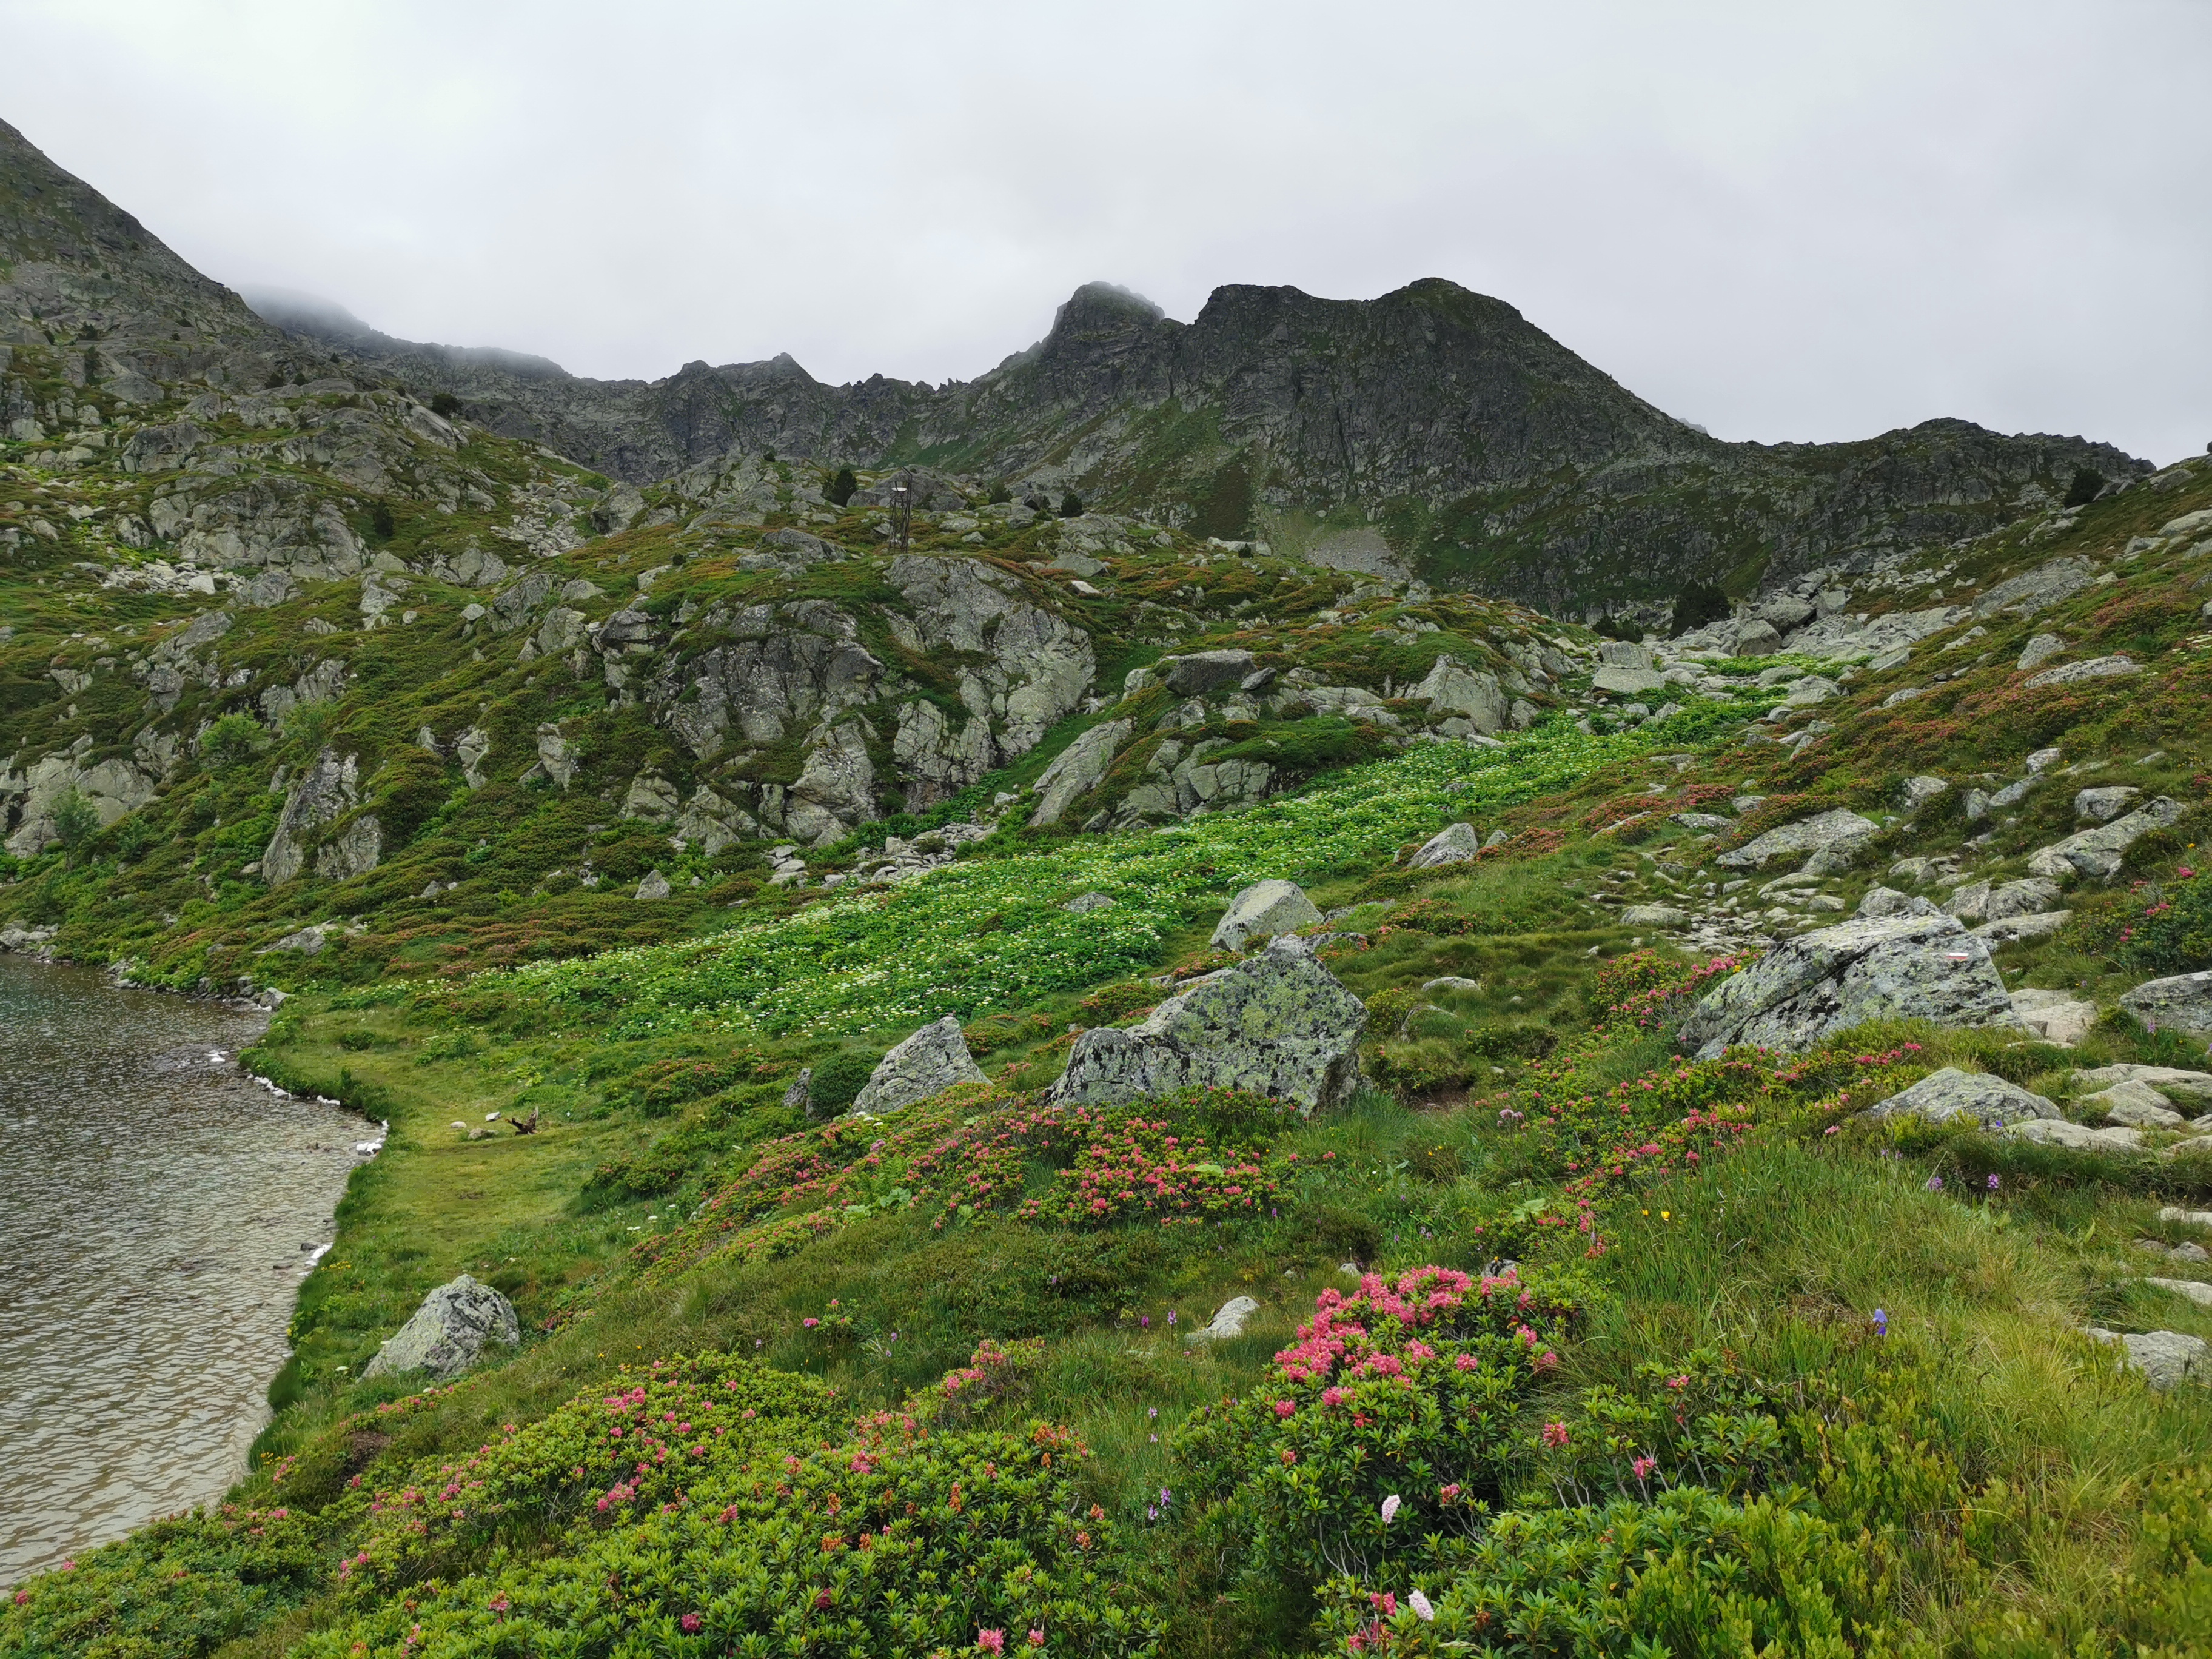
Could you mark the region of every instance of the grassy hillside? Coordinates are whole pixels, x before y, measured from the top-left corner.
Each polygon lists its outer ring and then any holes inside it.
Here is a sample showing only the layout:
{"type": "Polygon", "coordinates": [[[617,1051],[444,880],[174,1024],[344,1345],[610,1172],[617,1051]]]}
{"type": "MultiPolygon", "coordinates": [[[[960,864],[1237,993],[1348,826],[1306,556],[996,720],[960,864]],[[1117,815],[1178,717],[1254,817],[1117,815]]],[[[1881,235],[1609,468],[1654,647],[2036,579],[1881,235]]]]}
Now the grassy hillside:
{"type": "Polygon", "coordinates": [[[2154,1391],[2090,1329],[2212,1338],[2201,1250],[2212,1164],[2176,1129],[2081,1149],[1863,1111],[1944,1066],[1999,1076],[2094,1120],[2087,1070],[2118,1061],[2212,1069],[2199,1037],[2136,1022],[2118,1000],[2141,980],[2212,968],[2212,902],[2196,864],[2212,823],[2211,468],[2185,469],[1927,557],[1845,573],[1838,629],[1921,617],[1910,650],[1675,659],[1648,695],[1599,690],[1591,636],[1516,607],[1231,550],[1139,520],[1041,513],[959,487],[917,517],[912,568],[883,545],[880,480],[745,456],[635,495],[385,391],[301,386],[204,410],[106,408],[81,456],[43,433],[8,450],[0,653],[12,834],[0,915],[14,939],[180,988],[288,990],[251,1065],[392,1126],[343,1201],[336,1246],[306,1282],[252,1475],[222,1504],[108,1544],[0,1602],[0,1654],[54,1655],[1261,1653],[2182,1655],[2212,1642],[2212,1403],[2198,1384],[2154,1391]],[[1881,1020],[1789,1052],[1680,1053],[1689,1008],[1756,954],[1853,914],[1877,884],[1936,899],[2021,878],[2100,787],[2175,806],[2039,936],[1992,945],[2006,987],[2069,991],[2097,1017],[2071,1048],[2008,1028],[1881,1020]],[[1047,1097],[1081,1030],[1130,1024],[1227,958],[1207,940],[1233,894],[1263,878],[1296,879],[1329,919],[1304,930],[1367,1011],[1356,1098],[1313,1116],[1225,1090],[1075,1109],[1047,1097]],[[466,1271],[513,1299],[525,1340],[449,1386],[362,1373],[428,1291],[466,1271]],[[845,703],[708,729],[709,660],[803,635],[866,654],[845,703]],[[183,565],[185,531],[156,502],[228,501],[247,483],[337,517],[273,563],[183,565]],[[879,1118],[837,1112],[892,1043],[951,1014],[987,1078],[879,1118]],[[1796,876],[1721,863],[1767,830],[1842,808],[1869,820],[1856,857],[1796,876]],[[1249,794],[1138,813],[1172,745],[1267,769],[1249,794]],[[1058,823],[1035,822],[1048,768],[1116,720],[1128,729],[1058,823]],[[1419,692],[1439,659],[1522,706],[1491,736],[1419,692]],[[1162,659],[1247,651],[1219,688],[1170,692],[1162,659]],[[1415,869],[1406,854],[1455,822],[1478,832],[1479,858],[1415,869]],[[808,788],[831,802],[806,844],[759,818],[808,788]],[[866,799],[824,782],[841,722],[870,769],[866,799]],[[2079,581],[2029,606],[2002,584],[2069,559],[2079,581]],[[1240,1335],[1188,1341],[1233,1297],[1256,1303],[1240,1335]],[[950,623],[931,586],[973,576],[988,592],[950,623]],[[311,823],[301,777],[352,775],[311,823]],[[981,607],[1043,644],[963,632],[981,607]],[[701,792],[730,836],[706,851],[701,792]]]}

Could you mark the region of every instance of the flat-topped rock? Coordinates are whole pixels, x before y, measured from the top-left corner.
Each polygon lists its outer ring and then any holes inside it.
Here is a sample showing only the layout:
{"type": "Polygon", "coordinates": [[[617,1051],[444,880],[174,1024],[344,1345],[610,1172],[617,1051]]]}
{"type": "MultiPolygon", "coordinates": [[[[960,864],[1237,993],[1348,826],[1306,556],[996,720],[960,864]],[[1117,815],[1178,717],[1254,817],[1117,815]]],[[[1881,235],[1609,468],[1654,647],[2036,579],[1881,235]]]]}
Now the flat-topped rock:
{"type": "Polygon", "coordinates": [[[1846,809],[1836,809],[1768,830],[1738,849],[1720,854],[1715,862],[1729,868],[1760,868],[1777,858],[1863,846],[1878,834],[1879,827],[1869,819],[1846,809]]]}
{"type": "Polygon", "coordinates": [[[2099,1014],[2094,1006],[2063,991],[2030,988],[2014,991],[2010,999],[2014,1013],[2044,1042],[2069,1048],[2079,1042],[2095,1025],[2099,1014]]]}
{"type": "Polygon", "coordinates": [[[2185,1382],[2201,1383],[2212,1379],[2212,1346],[2198,1338],[2169,1331],[2124,1334],[2091,1326],[2085,1333],[2094,1340],[2123,1349],[2122,1367],[2141,1372],[2147,1385],[2154,1390],[2169,1390],[2185,1382]]]}
{"type": "Polygon", "coordinates": [[[1230,1300],[1218,1309],[1209,1324],[1189,1331],[1184,1337],[1186,1344],[1225,1340],[1243,1334],[1249,1317],[1259,1310],[1260,1304],[1251,1297],[1239,1296],[1230,1300]]]}
{"type": "Polygon", "coordinates": [[[2142,1128],[2177,1127],[2185,1121],[2184,1115],[2173,1109],[2168,1098],[2147,1084],[2135,1079],[2124,1079],[2079,1099],[2080,1106],[2100,1112],[2111,1122],[2142,1128]]]}
{"type": "Polygon", "coordinates": [[[2144,1150],[2141,1131],[2132,1127],[2094,1128],[2056,1118],[2035,1120],[2006,1126],[2002,1133],[2018,1139],[2075,1150],[2106,1152],[2132,1153],[2144,1150]]]}
{"type": "Polygon", "coordinates": [[[2130,1063],[2122,1063],[2079,1072],[2075,1075],[2076,1083],[2092,1089],[2104,1089],[2124,1081],[2143,1083],[2172,1103],[2212,1107],[2212,1073],[2130,1063]]]}
{"type": "Polygon", "coordinates": [[[1993,1128],[2023,1121],[2056,1119],[2061,1115],[2056,1103],[1996,1076],[1945,1067],[1869,1109],[1865,1115],[1874,1121],[1910,1115],[1939,1125],[1961,1116],[1971,1117],[1983,1127],[1993,1128]]]}
{"type": "Polygon", "coordinates": [[[2139,809],[2038,850],[2027,860],[2032,874],[2062,882],[2074,879],[2107,880],[2119,871],[2129,847],[2144,834],[2170,826],[2181,817],[2185,809],[2171,798],[2160,796],[2139,809]]]}

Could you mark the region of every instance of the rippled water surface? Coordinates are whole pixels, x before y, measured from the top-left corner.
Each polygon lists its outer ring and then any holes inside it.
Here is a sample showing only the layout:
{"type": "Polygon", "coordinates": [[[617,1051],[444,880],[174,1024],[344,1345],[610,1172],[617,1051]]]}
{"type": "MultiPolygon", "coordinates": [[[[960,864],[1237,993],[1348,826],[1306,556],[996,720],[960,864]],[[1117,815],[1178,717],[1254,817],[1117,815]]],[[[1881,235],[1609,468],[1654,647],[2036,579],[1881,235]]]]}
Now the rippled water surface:
{"type": "Polygon", "coordinates": [[[325,1242],[365,1125],[333,1108],[278,1096],[238,1072],[235,1054],[259,1032],[258,1017],[185,998],[112,989],[100,975],[0,956],[0,1586],[152,1518],[216,1498],[243,1472],[245,1451],[265,1419],[264,1390],[287,1357],[285,1330],[311,1249],[325,1242]]]}

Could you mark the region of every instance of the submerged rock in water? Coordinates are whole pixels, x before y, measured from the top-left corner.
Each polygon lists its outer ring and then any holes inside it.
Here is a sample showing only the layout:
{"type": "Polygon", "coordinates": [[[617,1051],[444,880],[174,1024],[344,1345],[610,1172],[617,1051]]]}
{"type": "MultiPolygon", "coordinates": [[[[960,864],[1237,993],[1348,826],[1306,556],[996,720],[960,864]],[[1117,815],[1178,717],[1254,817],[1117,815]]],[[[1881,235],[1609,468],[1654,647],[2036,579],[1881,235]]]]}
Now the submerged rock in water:
{"type": "Polygon", "coordinates": [[[363,1372],[364,1376],[421,1370],[441,1382],[449,1381],[475,1364],[489,1341],[515,1346],[520,1340],[519,1320],[506,1296],[465,1274],[430,1292],[408,1322],[383,1345],[363,1372]]]}

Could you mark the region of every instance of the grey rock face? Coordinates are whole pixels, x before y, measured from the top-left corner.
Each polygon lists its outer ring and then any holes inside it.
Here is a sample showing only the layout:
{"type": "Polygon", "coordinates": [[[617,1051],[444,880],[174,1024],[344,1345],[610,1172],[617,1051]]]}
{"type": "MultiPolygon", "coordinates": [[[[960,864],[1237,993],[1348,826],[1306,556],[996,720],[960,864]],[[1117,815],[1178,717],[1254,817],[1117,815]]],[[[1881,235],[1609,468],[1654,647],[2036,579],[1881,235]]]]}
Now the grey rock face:
{"type": "Polygon", "coordinates": [[[1259,1310],[1260,1304],[1251,1297],[1239,1296],[1222,1304],[1217,1310],[1208,1325],[1188,1332],[1183,1339],[1187,1345],[1234,1338],[1243,1334],[1249,1317],[1259,1310]]]}
{"type": "Polygon", "coordinates": [[[1237,893],[1211,936],[1210,944],[1217,950],[1243,951],[1252,943],[1267,940],[1322,920],[1322,915],[1297,884],[1274,878],[1256,884],[1237,893]]]}
{"type": "Polygon", "coordinates": [[[2027,863],[2033,874],[2059,883],[2073,879],[2108,880],[2120,870],[2128,848],[2142,835],[2170,825],[2181,817],[2185,809],[2171,798],[2161,796],[2139,809],[2105,824],[2084,830],[2033,854],[2027,863]]]}
{"type": "Polygon", "coordinates": [[[1907,779],[1900,789],[1901,805],[1905,811],[1917,811],[1921,807],[1947,792],[1950,787],[1948,781],[1940,777],[1923,775],[1907,779]]]}
{"type": "Polygon", "coordinates": [[[1256,659],[1250,651],[1226,649],[1203,652],[1164,659],[1160,665],[1167,688],[1182,696],[1200,696],[1224,685],[1237,684],[1255,670],[1256,659]]]}
{"type": "Polygon", "coordinates": [[[2023,683],[2026,689],[2059,686],[2134,675],[2141,672],[2141,665],[2123,654],[2114,654],[2060,665],[2033,675],[2023,683]]]}
{"type": "Polygon", "coordinates": [[[879,1115],[925,1101],[957,1085],[985,1081],[985,1075],[975,1063],[956,1018],[950,1016],[921,1029],[892,1048],[875,1068],[854,1103],[854,1112],[879,1115]]]}
{"type": "Polygon", "coordinates": [[[2144,981],[2122,995],[2121,1006],[2147,1025],[2154,1024],[2160,1029],[2178,1029],[2201,1037],[2212,1036],[2212,970],[2144,981]]]}
{"type": "Polygon", "coordinates": [[[1974,603],[1975,615],[1986,617],[2008,611],[2021,616],[2031,616],[2087,586],[2095,579],[2095,567],[2087,560],[2075,555],[2059,557],[1999,584],[1980,595],[1974,603]]]}
{"type": "Polygon", "coordinates": [[[1099,892],[1092,891],[1079,895],[1062,906],[1063,909],[1076,914],[1088,914],[1103,908],[1114,908],[1115,902],[1110,896],[1099,892]]]}
{"type": "Polygon", "coordinates": [[[1407,695],[1427,704],[1436,714],[1459,715],[1484,735],[1493,735],[1510,723],[1511,701],[1495,674],[1469,670],[1450,657],[1438,655],[1425,679],[1407,695]]]}
{"type": "Polygon", "coordinates": [[[261,857],[261,878],[268,886],[281,885],[297,876],[306,863],[305,841],[315,830],[336,820],[359,803],[358,766],[355,756],[338,757],[333,750],[326,749],[292,782],[276,828],[261,857]]]}
{"type": "Polygon", "coordinates": [[[1721,854],[1715,862],[1731,868],[1759,868],[1777,858],[1802,854],[1853,848],[1869,842],[1878,832],[1878,826],[1856,812],[1838,809],[1769,830],[1740,848],[1721,854]]]}
{"type": "Polygon", "coordinates": [[[2061,1115],[2055,1103],[1996,1076],[1945,1067],[1869,1109],[1866,1116],[1876,1120],[1914,1115],[1933,1123],[1942,1123],[1964,1115],[1986,1128],[2031,1120],[2058,1118],[2061,1115]]]}
{"type": "Polygon", "coordinates": [[[1073,802],[1103,781],[1115,756],[1134,732],[1132,721],[1116,719],[1085,731],[1048,766],[1032,787],[1042,797],[1030,818],[1031,823],[1042,825],[1057,823],[1073,802]]]}
{"type": "Polygon", "coordinates": [[[873,821],[878,815],[875,801],[873,771],[862,732],[855,723],[842,724],[812,746],[785,810],[785,830],[795,839],[810,845],[824,846],[842,839],[860,823],[873,821]]]}
{"type": "Polygon", "coordinates": [[[512,1305],[501,1293],[465,1274],[431,1291],[407,1323],[381,1346],[362,1374],[366,1376],[424,1370],[439,1382],[448,1382],[476,1364],[488,1344],[496,1342],[510,1347],[520,1346],[520,1324],[512,1305]]]}
{"type": "Polygon", "coordinates": [[[2093,1128],[2059,1118],[2008,1125],[2004,1133],[2015,1138],[2075,1150],[2112,1153],[2131,1153],[2142,1151],[2142,1133],[2134,1127],[2093,1128]]]}
{"type": "Polygon", "coordinates": [[[2107,823],[2134,806],[2144,793],[2140,788],[2124,786],[2086,788],[2077,793],[2074,805],[2077,819],[2100,823],[2107,823]]]}
{"type": "Polygon", "coordinates": [[[2153,1276],[2147,1276],[2145,1283],[2182,1297],[2201,1306],[2212,1307],[2212,1283],[2153,1276]]]}
{"type": "Polygon", "coordinates": [[[374,813],[363,813],[349,822],[338,834],[317,851],[315,867],[318,878],[341,883],[374,870],[381,857],[381,826],[374,813]]]}
{"type": "Polygon", "coordinates": [[[1206,977],[1162,1004],[1135,1029],[1096,1028],[1079,1036],[1065,1074],[1050,1092],[1054,1102],[1117,1105],[1194,1087],[1243,1089],[1293,1103],[1306,1113],[1344,1103],[1358,1085],[1358,1042],[1366,1018],[1364,1005],[1318,962],[1303,940],[1285,937],[1235,967],[1206,977]]]}
{"type": "Polygon", "coordinates": [[[1458,823],[1448,826],[1420,847],[1407,860],[1408,868],[1427,868],[1477,859],[1481,849],[1479,834],[1470,824],[1458,823]]]}
{"type": "Polygon", "coordinates": [[[1943,1025],[2021,1026],[1985,945],[1954,918],[1939,915],[1854,920],[1791,939],[1707,994],[1683,1026],[1679,1041],[1702,1058],[1714,1058],[1737,1042],[1785,1050],[1802,1049],[1828,1035],[1877,1018],[1924,1018],[1943,1025]]]}
{"type": "Polygon", "coordinates": [[[2077,1073],[2076,1085],[2099,1090],[2123,1081],[2140,1081],[2155,1091],[2166,1100],[2197,1109],[2212,1109],[2212,1073],[2182,1069],[2134,1064],[2119,1064],[2077,1073]]]}
{"type": "Polygon", "coordinates": [[[1898,916],[1920,916],[1938,914],[1937,908],[1926,899],[1885,886],[1878,885],[1869,890],[1863,896],[1856,913],[1859,917],[1877,918],[1898,916]]]}
{"type": "Polygon", "coordinates": [[[2011,993],[2012,1008],[2031,1031],[2047,1042],[2069,1047],[2080,1042],[2094,1026],[2098,1017],[2095,1006],[2061,991],[2026,989],[2011,993]]]}
{"type": "Polygon", "coordinates": [[[2186,1121],[2162,1093],[2145,1083],[2129,1078],[2080,1098],[2078,1105],[2100,1113],[2110,1123],[2138,1128],[2176,1127],[2186,1121]]]}
{"type": "Polygon", "coordinates": [[[2051,911],[2021,915],[1983,923],[1973,927],[1972,933],[1992,949],[2014,943],[2047,937],[2061,930],[2073,915],[2071,909],[2059,909],[2051,911]]]}
{"type": "Polygon", "coordinates": [[[2015,672],[2028,672],[2065,650],[2065,641],[2057,635],[2045,633],[2035,635],[2023,649],[2016,663],[2015,672]]]}
{"type": "Polygon", "coordinates": [[[671,842],[680,851],[696,842],[710,857],[738,841],[758,836],[761,826],[750,814],[703,785],[696,790],[672,825],[671,842]]]}
{"type": "Polygon", "coordinates": [[[1620,915],[1620,921],[1626,926],[1672,928],[1687,927],[1691,919],[1688,913],[1676,907],[1660,904],[1640,904],[1626,907],[1620,915]]]}
{"type": "Polygon", "coordinates": [[[649,872],[640,882],[635,892],[635,897],[639,900],[658,900],[668,898],[672,891],[671,884],[665,875],[657,868],[649,872]]]}
{"type": "Polygon", "coordinates": [[[2187,1382],[2203,1383],[2212,1380],[2212,1347],[2198,1338],[2168,1331],[2124,1334],[2093,1326],[2085,1331],[2093,1340],[2120,1347],[2124,1351],[2123,1367],[2140,1371],[2147,1386],[2159,1391],[2169,1390],[2187,1382]]]}
{"type": "Polygon", "coordinates": [[[631,783],[623,805],[623,816],[661,824],[672,823],[678,813],[678,798],[674,786],[655,774],[640,774],[631,783]]]}
{"type": "Polygon", "coordinates": [[[1668,683],[1662,674],[1655,670],[1633,668],[1606,664],[1598,668],[1593,677],[1593,690],[1617,696],[1636,697],[1663,690],[1668,683]]]}

